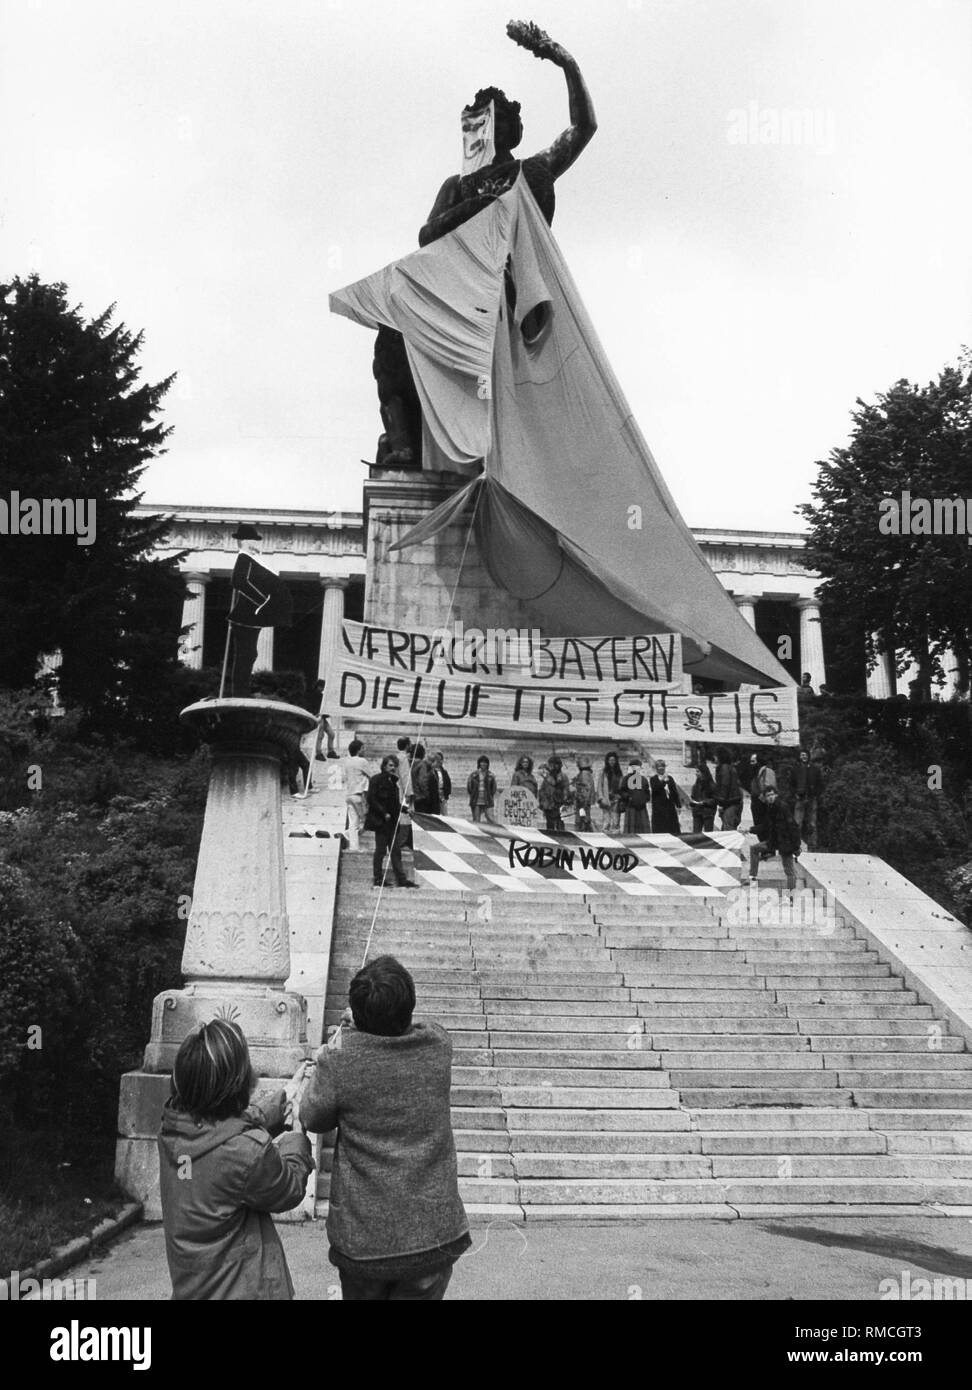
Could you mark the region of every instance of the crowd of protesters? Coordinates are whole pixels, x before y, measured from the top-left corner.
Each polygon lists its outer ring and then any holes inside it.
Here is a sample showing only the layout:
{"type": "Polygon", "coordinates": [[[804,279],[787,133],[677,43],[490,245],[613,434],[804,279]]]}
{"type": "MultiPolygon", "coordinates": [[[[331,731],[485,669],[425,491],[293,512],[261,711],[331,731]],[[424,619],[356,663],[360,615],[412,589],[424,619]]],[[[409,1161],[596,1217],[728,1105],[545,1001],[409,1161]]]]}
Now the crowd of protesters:
{"type": "MultiPolygon", "coordinates": [[[[726,746],[715,750],[714,765],[700,752],[691,789],[687,794],[668,772],[665,761],[629,758],[625,765],[615,749],[596,762],[589,754],[577,754],[573,769],[555,754],[538,764],[528,753],[519,756],[508,789],[523,788],[536,800],[547,831],[577,830],[627,834],[700,833],[741,828],[748,796],[752,834],[760,844],[783,821],[792,820],[796,832],[782,831],[782,839],[798,853],[803,840],[812,851],[816,846],[819,804],[823,783],[821,768],[805,750],[762,750],[735,758],[726,746]]],[[[411,842],[411,812],[493,822],[501,789],[487,754],[479,755],[474,769],[458,772],[455,784],[442,754],[401,737],[395,754],[385,756],[377,769],[364,758],[362,742],[353,740],[344,759],[350,848],[357,849],[362,827],[375,833],[375,882],[383,882],[384,857],[389,856],[396,883],[408,887],[400,850],[411,842]]]]}

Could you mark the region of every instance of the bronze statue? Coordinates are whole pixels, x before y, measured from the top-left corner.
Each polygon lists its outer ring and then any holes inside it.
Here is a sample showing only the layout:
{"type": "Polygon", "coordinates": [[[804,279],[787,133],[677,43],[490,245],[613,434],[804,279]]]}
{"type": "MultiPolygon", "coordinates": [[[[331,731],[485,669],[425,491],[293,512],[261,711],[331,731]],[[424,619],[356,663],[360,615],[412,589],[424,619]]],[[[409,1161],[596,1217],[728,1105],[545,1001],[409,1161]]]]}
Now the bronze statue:
{"type": "MultiPolygon", "coordinates": [[[[440,189],[427,220],[419,233],[419,246],[425,246],[458,227],[511,188],[521,170],[548,224],[552,222],[555,206],[554,183],[584,149],[597,129],[592,102],[575,60],[535,24],[511,20],[506,29],[510,38],[539,58],[549,60],[564,71],[567,81],[571,124],[550,147],[520,162],[512,155],[523,136],[519,105],[497,88],[482,88],[462,113],[465,158],[472,171],[450,176],[440,189]]],[[[373,367],[385,431],[378,443],[377,468],[421,469],[421,412],[402,337],[396,330],[382,327],[377,334],[373,367]]]]}

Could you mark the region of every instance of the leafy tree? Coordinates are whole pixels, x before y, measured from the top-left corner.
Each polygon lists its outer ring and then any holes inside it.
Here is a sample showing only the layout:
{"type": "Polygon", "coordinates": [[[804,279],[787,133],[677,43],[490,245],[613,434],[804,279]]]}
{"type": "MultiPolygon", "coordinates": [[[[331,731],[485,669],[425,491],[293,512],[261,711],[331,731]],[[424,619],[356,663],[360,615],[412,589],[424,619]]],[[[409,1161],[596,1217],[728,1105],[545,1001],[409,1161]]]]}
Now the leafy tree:
{"type": "Polygon", "coordinates": [[[960,689],[968,691],[972,652],[969,615],[972,611],[972,556],[966,534],[890,534],[894,513],[881,499],[900,501],[903,493],[926,499],[972,499],[972,353],[965,351],[955,366],[946,367],[937,380],[920,387],[902,379],[871,404],[858,399],[850,444],[832,451],[829,461],[818,463],[819,475],[813,490],[816,500],[799,508],[810,524],[806,561],[824,576],[823,594],[831,609],[854,615],[865,623],[870,660],[876,656],[872,635],[879,633],[884,646],[909,655],[919,666],[919,695],[930,699],[932,679],[943,677],[941,658],[950,647],[958,659],[960,689]]]}
{"type": "Polygon", "coordinates": [[[165,527],[161,519],[136,516],[138,480],[147,462],[160,454],[169,431],[156,418],[173,377],[153,385],[141,382],[137,358],[144,339],[114,320],[114,305],[89,322],[69,304],[64,284],[42,284],[36,275],[0,285],[0,503],[18,513],[17,499],[83,500],[88,510],[74,516],[74,534],[7,534],[0,544],[0,623],[5,639],[0,681],[12,689],[30,686],[40,653],[62,649],[61,690],[66,701],[81,706],[95,725],[111,729],[135,727],[159,686],[177,666],[177,640],[184,585],[174,560],[154,560],[149,553],[165,527]],[[80,545],[85,527],[93,541],[80,545]]]}

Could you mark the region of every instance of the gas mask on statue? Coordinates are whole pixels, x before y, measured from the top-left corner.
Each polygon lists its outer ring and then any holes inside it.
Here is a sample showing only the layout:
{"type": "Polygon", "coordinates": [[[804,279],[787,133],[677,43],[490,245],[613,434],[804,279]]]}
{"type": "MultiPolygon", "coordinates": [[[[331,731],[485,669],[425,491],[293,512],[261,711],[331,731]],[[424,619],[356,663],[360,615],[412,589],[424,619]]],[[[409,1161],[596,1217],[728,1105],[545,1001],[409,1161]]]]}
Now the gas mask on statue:
{"type": "Polygon", "coordinates": [[[471,174],[490,164],[495,156],[495,144],[494,139],[495,119],[494,104],[491,100],[488,107],[477,109],[464,109],[461,116],[463,150],[462,175],[471,174]]]}

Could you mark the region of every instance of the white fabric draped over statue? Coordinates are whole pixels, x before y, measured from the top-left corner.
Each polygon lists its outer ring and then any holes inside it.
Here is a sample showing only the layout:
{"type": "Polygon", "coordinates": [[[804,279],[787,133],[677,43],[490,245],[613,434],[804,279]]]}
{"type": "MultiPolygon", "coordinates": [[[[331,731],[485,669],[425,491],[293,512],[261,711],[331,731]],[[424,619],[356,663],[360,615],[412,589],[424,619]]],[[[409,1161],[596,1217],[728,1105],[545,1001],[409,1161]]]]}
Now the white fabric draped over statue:
{"type": "Polygon", "coordinates": [[[385,324],[402,332],[423,411],[425,468],[473,475],[471,480],[399,543],[418,543],[470,511],[481,554],[496,584],[531,604],[552,631],[636,633],[678,630],[687,672],[735,684],[788,685],[793,681],[744,619],[713,573],[675,505],[593,330],[559,249],[522,175],[508,193],[442,239],[331,296],[331,309],[373,329],[385,324]]]}

